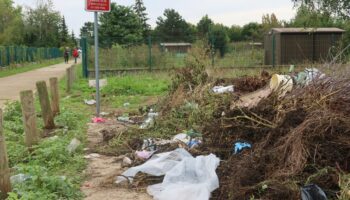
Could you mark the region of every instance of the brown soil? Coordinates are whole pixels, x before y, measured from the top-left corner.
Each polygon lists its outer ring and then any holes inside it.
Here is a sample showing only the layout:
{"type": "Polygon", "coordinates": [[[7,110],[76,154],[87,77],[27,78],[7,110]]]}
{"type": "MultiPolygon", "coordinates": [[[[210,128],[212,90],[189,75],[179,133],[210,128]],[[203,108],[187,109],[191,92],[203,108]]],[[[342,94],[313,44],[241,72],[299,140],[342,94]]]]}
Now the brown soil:
{"type": "MultiPolygon", "coordinates": [[[[121,165],[121,160],[114,156],[99,155],[101,157],[89,158],[88,161],[88,166],[85,172],[87,176],[86,180],[81,187],[82,192],[86,195],[85,199],[88,200],[151,200],[152,198],[144,191],[138,191],[125,188],[118,186],[114,184],[115,178],[117,175],[121,174],[124,170],[121,165]]],[[[92,123],[88,124],[88,134],[89,150],[86,152],[93,153],[99,145],[103,145],[106,141],[104,141],[103,132],[108,132],[110,138],[113,133],[116,135],[120,134],[127,129],[124,125],[119,123],[114,120],[109,120],[105,123],[101,124],[94,124],[92,123]]]]}

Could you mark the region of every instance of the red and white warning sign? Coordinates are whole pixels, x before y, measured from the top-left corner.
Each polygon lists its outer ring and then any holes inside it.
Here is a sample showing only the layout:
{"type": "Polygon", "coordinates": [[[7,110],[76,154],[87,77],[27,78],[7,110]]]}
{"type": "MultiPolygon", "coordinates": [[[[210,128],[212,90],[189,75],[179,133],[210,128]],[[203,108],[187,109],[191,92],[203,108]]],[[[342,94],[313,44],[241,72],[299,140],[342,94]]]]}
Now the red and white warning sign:
{"type": "Polygon", "coordinates": [[[95,12],[109,12],[111,9],[111,0],[86,0],[86,11],[95,12]]]}

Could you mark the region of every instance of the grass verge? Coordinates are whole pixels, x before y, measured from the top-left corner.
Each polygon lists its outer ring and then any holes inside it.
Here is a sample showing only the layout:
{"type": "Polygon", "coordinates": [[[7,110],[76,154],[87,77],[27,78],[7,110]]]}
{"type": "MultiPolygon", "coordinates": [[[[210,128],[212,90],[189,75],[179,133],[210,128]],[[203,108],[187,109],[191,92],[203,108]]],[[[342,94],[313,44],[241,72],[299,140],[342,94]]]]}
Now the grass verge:
{"type": "Polygon", "coordinates": [[[62,61],[63,63],[62,58],[56,58],[58,59],[45,60],[39,63],[27,63],[20,66],[13,67],[15,66],[5,68],[0,70],[0,78],[9,76],[25,72],[41,68],[52,65],[61,63],[62,61]]]}

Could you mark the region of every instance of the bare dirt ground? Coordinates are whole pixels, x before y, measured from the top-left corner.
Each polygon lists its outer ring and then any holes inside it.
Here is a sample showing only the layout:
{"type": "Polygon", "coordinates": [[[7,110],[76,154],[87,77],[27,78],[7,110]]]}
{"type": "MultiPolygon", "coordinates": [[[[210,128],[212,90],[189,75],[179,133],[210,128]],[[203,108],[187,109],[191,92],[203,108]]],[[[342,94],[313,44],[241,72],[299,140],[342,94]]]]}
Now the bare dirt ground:
{"type": "MultiPolygon", "coordinates": [[[[98,157],[88,158],[88,166],[86,172],[87,178],[81,187],[81,189],[86,196],[85,199],[88,200],[149,200],[153,199],[145,192],[140,192],[133,190],[114,185],[115,177],[120,174],[125,170],[121,165],[121,160],[118,160],[117,157],[102,155],[98,157]]],[[[120,132],[125,131],[127,127],[124,126],[124,125],[113,120],[110,120],[105,123],[101,124],[97,124],[93,123],[88,124],[88,135],[89,149],[87,155],[94,152],[95,148],[103,143],[103,136],[100,131],[104,129],[112,129],[117,132],[120,131],[120,132]]]]}
{"type": "Polygon", "coordinates": [[[66,64],[62,63],[38,69],[31,71],[18,74],[2,78],[0,78],[0,108],[2,108],[7,101],[19,100],[19,95],[20,91],[27,90],[35,90],[37,81],[46,81],[48,85],[49,78],[53,77],[62,78],[65,74],[67,68],[71,66],[74,62],[70,62],[70,64],[66,64]]]}

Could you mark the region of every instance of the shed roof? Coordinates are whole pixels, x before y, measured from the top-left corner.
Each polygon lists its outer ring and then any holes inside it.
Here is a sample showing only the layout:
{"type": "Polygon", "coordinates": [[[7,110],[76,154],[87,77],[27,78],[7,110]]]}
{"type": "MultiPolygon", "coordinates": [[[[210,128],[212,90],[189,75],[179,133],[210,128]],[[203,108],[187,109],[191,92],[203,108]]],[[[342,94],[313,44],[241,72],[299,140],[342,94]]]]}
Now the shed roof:
{"type": "Polygon", "coordinates": [[[161,46],[191,46],[191,43],[160,43],[161,46]]]}
{"type": "Polygon", "coordinates": [[[345,32],[344,30],[337,28],[331,27],[333,28],[274,28],[271,30],[280,33],[309,33],[314,32],[331,33],[341,33],[345,32]]]}

